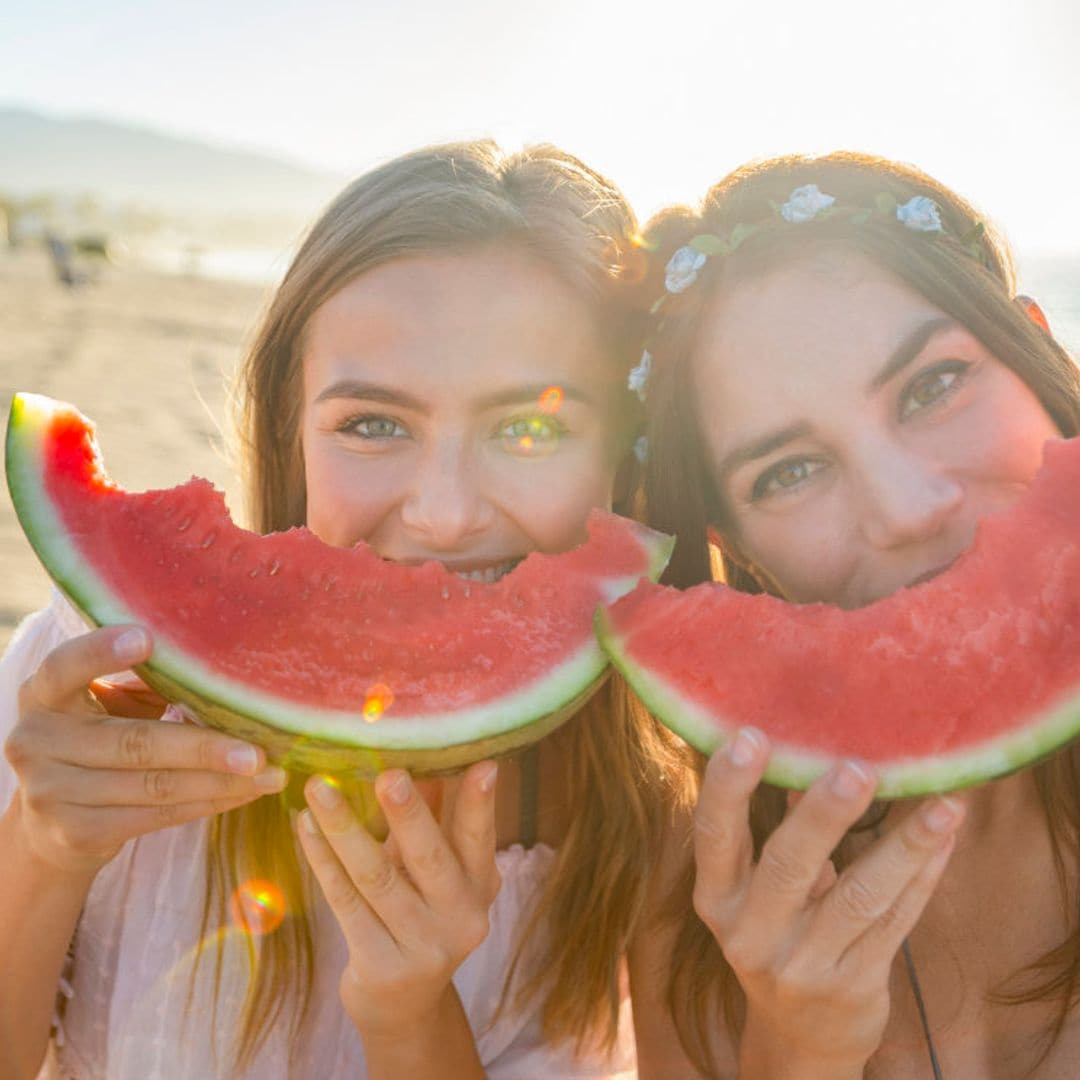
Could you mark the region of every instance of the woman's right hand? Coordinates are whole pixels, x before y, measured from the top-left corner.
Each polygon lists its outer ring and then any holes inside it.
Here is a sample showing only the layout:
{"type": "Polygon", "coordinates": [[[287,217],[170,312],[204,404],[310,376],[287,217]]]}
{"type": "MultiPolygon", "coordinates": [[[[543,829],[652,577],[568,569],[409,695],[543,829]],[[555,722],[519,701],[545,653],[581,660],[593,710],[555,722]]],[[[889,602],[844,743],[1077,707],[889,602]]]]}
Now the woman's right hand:
{"type": "Polygon", "coordinates": [[[764,845],[756,864],[749,824],[750,797],[761,780],[770,750],[762,733],[745,729],[709,761],[695,817],[695,909],[717,939],[747,998],[747,1015],[740,1046],[740,1075],[746,1080],[758,1077],[862,1077],[864,1065],[880,1044],[889,1014],[889,978],[895,956],[922,913],[947,864],[963,814],[962,803],[936,797],[921,804],[866,849],[838,878],[831,853],[871,804],[876,781],[868,769],[853,762],[841,762],[802,796],[764,845]]]}
{"type": "Polygon", "coordinates": [[[200,726],[109,715],[88,691],[93,680],[148,659],[153,645],[146,630],[133,626],[97,629],[59,645],[20,687],[19,718],[3,749],[20,782],[16,795],[19,829],[36,857],[64,872],[95,873],[132,837],[236,808],[285,786],[286,774],[280,767],[267,767],[262,749],[200,726]]]}

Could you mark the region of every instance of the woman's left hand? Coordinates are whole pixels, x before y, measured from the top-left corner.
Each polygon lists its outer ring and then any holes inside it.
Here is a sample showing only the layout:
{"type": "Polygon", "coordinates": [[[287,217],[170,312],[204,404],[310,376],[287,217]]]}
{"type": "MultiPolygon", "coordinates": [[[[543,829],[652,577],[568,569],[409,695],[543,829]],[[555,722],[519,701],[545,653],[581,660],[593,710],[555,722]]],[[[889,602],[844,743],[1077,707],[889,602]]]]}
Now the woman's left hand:
{"type": "Polygon", "coordinates": [[[444,782],[439,823],[407,772],[393,769],[379,775],[374,788],[390,833],[384,844],[370,835],[339,790],[321,777],[311,777],[304,789],[309,808],[300,815],[298,833],[306,856],[343,931],[350,959],[340,983],[341,1000],[366,1044],[416,1039],[419,1033],[463,1018],[451,982],[455,970],[488,934],[488,912],[501,884],[496,862],[495,791],[496,765],[489,761],[471,766],[460,778],[444,782]]]}

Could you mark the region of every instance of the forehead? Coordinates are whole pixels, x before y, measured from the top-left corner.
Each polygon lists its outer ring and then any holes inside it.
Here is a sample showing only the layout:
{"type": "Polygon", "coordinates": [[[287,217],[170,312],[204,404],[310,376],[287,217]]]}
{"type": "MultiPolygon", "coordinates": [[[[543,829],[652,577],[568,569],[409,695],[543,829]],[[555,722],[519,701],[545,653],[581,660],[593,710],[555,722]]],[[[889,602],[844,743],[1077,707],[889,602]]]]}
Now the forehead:
{"type": "Polygon", "coordinates": [[[482,250],[468,253],[418,255],[392,260],[357,277],[319,307],[310,320],[304,338],[305,379],[325,380],[357,375],[357,368],[374,377],[393,376],[394,382],[408,382],[413,389],[450,390],[462,379],[497,384],[548,379],[604,382],[610,378],[609,363],[601,354],[600,332],[591,308],[552,268],[522,252],[482,250]]]}
{"type": "Polygon", "coordinates": [[[709,410],[723,409],[735,417],[748,418],[827,399],[834,394],[857,389],[860,394],[905,336],[927,320],[944,314],[934,304],[868,259],[848,254],[820,257],[734,285],[715,298],[706,314],[694,353],[694,381],[709,410]]]}

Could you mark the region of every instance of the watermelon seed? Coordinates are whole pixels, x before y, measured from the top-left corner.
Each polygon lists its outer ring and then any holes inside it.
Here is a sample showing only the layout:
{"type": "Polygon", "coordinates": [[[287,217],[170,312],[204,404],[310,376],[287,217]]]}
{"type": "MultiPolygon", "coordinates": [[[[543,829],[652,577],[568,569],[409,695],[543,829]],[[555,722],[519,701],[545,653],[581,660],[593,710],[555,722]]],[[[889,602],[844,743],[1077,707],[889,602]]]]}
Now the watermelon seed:
{"type": "Polygon", "coordinates": [[[471,595],[471,588],[467,583],[464,587],[463,591],[465,598],[469,598],[471,595]]]}
{"type": "Polygon", "coordinates": [[[242,557],[242,545],[236,545],[229,556],[228,561],[231,564],[236,562],[242,557]]]}
{"type": "Polygon", "coordinates": [[[448,586],[443,586],[441,590],[441,595],[444,600],[448,600],[450,596],[450,592],[448,586]]]}
{"type": "Polygon", "coordinates": [[[200,543],[200,548],[207,549],[216,541],[216,530],[212,530],[205,535],[200,543]]]}
{"type": "Polygon", "coordinates": [[[271,565],[268,571],[268,576],[272,576],[278,573],[280,569],[280,560],[275,559],[271,565]]]}
{"type": "Polygon", "coordinates": [[[249,577],[254,578],[258,576],[258,566],[249,571],[249,577]]]}
{"type": "Polygon", "coordinates": [[[336,579],[333,575],[328,575],[323,579],[322,586],[324,591],[328,593],[331,591],[336,579]]]}
{"type": "Polygon", "coordinates": [[[177,531],[182,532],[189,528],[192,522],[194,515],[187,515],[177,526],[177,531]]]}
{"type": "Polygon", "coordinates": [[[153,507],[157,507],[163,502],[164,498],[164,494],[159,494],[153,498],[150,505],[153,507]]]}

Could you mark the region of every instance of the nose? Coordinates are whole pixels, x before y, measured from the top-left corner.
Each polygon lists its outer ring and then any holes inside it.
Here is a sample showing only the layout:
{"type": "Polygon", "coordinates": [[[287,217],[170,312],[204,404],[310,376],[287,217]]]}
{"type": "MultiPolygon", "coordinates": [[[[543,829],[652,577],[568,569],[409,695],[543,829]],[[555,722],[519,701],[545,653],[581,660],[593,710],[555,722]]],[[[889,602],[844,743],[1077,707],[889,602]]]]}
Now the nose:
{"type": "Polygon", "coordinates": [[[961,483],[944,471],[939,463],[901,446],[877,447],[863,462],[860,473],[863,531],[868,542],[878,549],[889,549],[930,539],[942,530],[963,501],[964,489],[961,483]]]}
{"type": "Polygon", "coordinates": [[[494,506],[487,497],[477,463],[470,461],[463,447],[455,442],[432,447],[417,464],[406,496],[401,505],[401,519],[403,524],[416,538],[433,552],[459,550],[490,526],[495,516],[494,506]]]}

